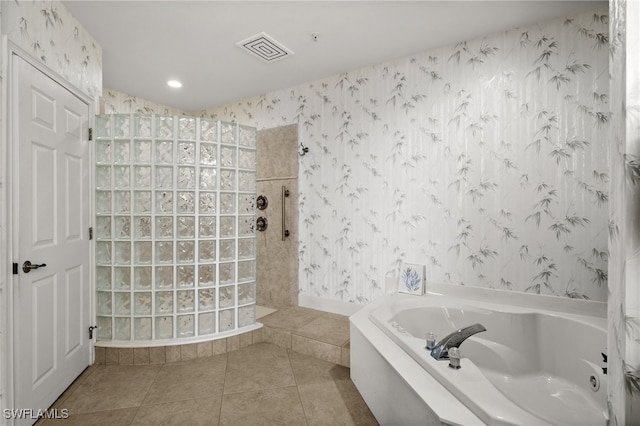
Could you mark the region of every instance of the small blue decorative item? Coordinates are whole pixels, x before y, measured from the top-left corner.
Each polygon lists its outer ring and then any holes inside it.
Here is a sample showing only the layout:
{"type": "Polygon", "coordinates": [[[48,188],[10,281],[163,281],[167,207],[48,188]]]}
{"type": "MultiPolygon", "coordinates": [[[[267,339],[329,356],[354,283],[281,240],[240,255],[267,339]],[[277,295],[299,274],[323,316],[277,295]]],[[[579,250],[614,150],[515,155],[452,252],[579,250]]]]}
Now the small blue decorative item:
{"type": "Polygon", "coordinates": [[[401,292],[420,295],[424,294],[424,277],[425,267],[424,265],[408,264],[402,264],[399,282],[399,291],[401,292]]]}

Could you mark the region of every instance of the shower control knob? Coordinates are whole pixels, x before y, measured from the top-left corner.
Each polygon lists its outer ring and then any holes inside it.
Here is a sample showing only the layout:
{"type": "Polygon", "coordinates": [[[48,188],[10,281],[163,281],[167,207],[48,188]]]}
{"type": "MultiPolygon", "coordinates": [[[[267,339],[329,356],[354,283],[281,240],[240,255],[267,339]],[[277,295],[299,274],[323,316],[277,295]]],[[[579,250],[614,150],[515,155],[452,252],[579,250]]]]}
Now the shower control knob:
{"type": "Polygon", "coordinates": [[[268,225],[268,223],[267,218],[263,217],[259,217],[256,221],[256,227],[258,231],[264,231],[267,229],[268,225]]]}
{"type": "Polygon", "coordinates": [[[267,208],[268,204],[268,200],[266,196],[262,195],[261,195],[257,197],[256,201],[256,205],[259,210],[263,210],[267,208]]]}

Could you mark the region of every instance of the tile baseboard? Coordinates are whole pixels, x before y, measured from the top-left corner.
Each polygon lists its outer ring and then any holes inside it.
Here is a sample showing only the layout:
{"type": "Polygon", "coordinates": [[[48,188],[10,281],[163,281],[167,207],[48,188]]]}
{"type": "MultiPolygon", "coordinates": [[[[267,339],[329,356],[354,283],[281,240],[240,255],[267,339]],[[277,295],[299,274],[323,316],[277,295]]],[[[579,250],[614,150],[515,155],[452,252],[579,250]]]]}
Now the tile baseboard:
{"type": "Polygon", "coordinates": [[[238,350],[252,344],[264,342],[264,328],[259,328],[248,332],[221,339],[204,342],[167,346],[127,348],[103,347],[95,346],[95,364],[118,365],[145,365],[171,363],[209,357],[238,350]]]}

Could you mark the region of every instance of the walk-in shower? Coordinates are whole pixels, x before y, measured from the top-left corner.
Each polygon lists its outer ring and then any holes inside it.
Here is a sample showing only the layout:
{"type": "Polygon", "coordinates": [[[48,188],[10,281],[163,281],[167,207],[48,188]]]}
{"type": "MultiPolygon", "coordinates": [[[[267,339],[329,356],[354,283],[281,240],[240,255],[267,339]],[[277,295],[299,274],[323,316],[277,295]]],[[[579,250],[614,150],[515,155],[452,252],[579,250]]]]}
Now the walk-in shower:
{"type": "Polygon", "coordinates": [[[185,342],[235,334],[255,324],[256,276],[255,204],[256,188],[256,130],[250,127],[213,120],[176,116],[113,114],[96,117],[95,176],[97,319],[97,336],[99,340],[118,342],[144,341],[185,342]]]}

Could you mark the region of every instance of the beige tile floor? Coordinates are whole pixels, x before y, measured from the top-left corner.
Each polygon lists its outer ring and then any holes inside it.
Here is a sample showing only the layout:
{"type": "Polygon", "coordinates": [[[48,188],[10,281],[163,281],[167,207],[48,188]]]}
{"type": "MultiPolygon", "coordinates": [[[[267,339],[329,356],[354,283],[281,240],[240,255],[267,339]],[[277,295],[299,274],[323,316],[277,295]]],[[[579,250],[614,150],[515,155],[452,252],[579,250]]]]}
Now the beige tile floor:
{"type": "Polygon", "coordinates": [[[222,425],[378,425],[350,379],[348,368],[311,357],[268,343],[258,343],[235,351],[211,357],[181,362],[140,366],[95,365],[87,369],[56,402],[52,408],[69,409],[69,419],[47,420],[37,424],[47,426],[56,424],[71,425],[222,425]]]}

